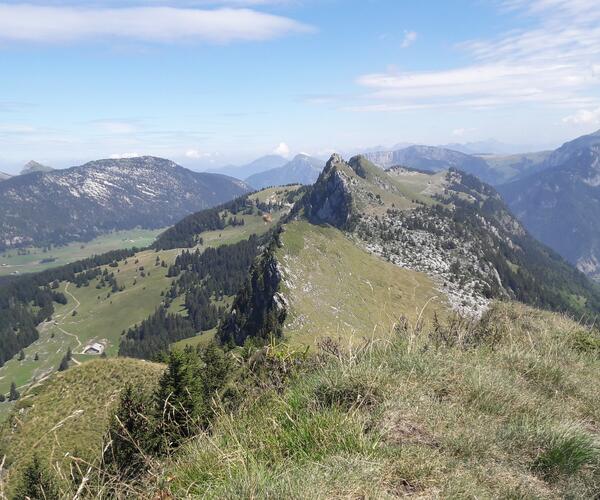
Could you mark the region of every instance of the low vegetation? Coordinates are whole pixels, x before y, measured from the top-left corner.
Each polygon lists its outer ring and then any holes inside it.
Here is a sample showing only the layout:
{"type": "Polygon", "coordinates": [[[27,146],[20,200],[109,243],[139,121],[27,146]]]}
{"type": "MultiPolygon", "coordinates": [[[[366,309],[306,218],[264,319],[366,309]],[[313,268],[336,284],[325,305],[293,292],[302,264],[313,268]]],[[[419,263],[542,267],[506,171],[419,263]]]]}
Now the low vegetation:
{"type": "MultiPolygon", "coordinates": [[[[452,318],[423,327],[401,318],[390,339],[366,340],[360,345],[343,346],[334,338],[324,339],[313,353],[280,344],[258,349],[247,347],[219,355],[216,347],[172,355],[169,366],[147,404],[127,404],[127,391],[123,393],[117,422],[128,422],[128,432],[112,433],[129,464],[137,464],[135,470],[110,468],[105,456],[104,472],[88,476],[87,494],[108,493],[118,498],[145,496],[188,498],[337,498],[344,497],[391,498],[399,496],[481,498],[594,498],[600,490],[600,395],[597,390],[599,367],[598,332],[557,314],[539,311],[514,303],[498,303],[478,322],[452,318]],[[157,428],[169,445],[147,448],[157,428]],[[156,411],[170,394],[175,399],[165,412],[156,411]],[[144,446],[127,438],[142,435],[144,446]],[[202,366],[216,368],[204,375],[202,366]]],[[[72,495],[72,491],[58,481],[63,494],[72,495]]]]}
{"type": "Polygon", "coordinates": [[[443,322],[423,331],[400,322],[393,340],[369,342],[347,351],[333,340],[323,343],[313,366],[295,377],[283,391],[272,389],[245,403],[236,413],[221,411],[210,431],[191,441],[168,466],[166,476],[175,478],[171,490],[176,497],[379,498],[413,495],[425,497],[518,498],[593,498],[600,490],[600,395],[597,390],[600,353],[595,347],[581,348],[581,336],[598,339],[597,334],[563,317],[514,304],[498,304],[477,324],[458,321],[443,322]]]}
{"type": "Polygon", "coordinates": [[[88,363],[70,368],[31,388],[21,395],[9,420],[3,424],[0,442],[0,451],[10,472],[8,477],[11,487],[17,483],[16,479],[36,455],[46,467],[50,468],[63,488],[71,486],[73,475],[77,476],[87,468],[86,464],[96,458],[101,451],[103,438],[121,391],[134,379],[140,392],[146,387],[154,387],[164,369],[164,365],[129,359],[98,359],[88,363]]]}

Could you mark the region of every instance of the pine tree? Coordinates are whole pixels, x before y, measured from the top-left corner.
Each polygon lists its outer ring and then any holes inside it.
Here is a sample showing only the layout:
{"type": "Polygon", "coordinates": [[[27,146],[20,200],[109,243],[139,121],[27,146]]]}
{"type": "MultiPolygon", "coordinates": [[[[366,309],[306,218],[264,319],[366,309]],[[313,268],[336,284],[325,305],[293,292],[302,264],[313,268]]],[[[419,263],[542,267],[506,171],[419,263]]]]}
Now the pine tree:
{"type": "Polygon", "coordinates": [[[22,348],[19,352],[18,359],[19,361],[23,361],[25,358],[25,354],[23,349],[22,348]]]}
{"type": "MultiPolygon", "coordinates": [[[[232,369],[230,358],[228,358],[224,351],[212,342],[201,351],[201,358],[204,364],[204,369],[202,374],[203,388],[203,395],[206,402],[210,403],[215,396],[223,389],[231,375],[232,369]]],[[[205,415],[205,420],[204,424],[209,423],[206,419],[209,415],[205,415]]]]}
{"type": "Polygon", "coordinates": [[[154,427],[152,423],[152,416],[151,399],[137,389],[129,385],[121,394],[119,404],[110,422],[108,433],[109,445],[106,449],[103,458],[105,466],[114,469],[123,478],[133,478],[144,472],[145,464],[144,453],[154,451],[155,445],[155,438],[154,427]]]}
{"type": "Polygon", "coordinates": [[[14,380],[11,384],[9,394],[9,401],[15,401],[19,399],[20,398],[20,394],[17,389],[14,380]]]}
{"type": "Polygon", "coordinates": [[[203,368],[201,361],[197,353],[191,347],[183,351],[173,351],[169,352],[168,366],[160,381],[155,396],[155,409],[163,448],[168,449],[179,444],[182,440],[191,435],[197,429],[199,422],[204,421],[208,409],[204,397],[204,391],[202,374],[203,368]]]}
{"type": "Polygon", "coordinates": [[[37,352],[34,357],[34,361],[39,361],[39,355],[37,352]]]}
{"type": "Polygon", "coordinates": [[[64,371],[68,369],[69,367],[69,359],[66,354],[62,359],[58,367],[58,371],[64,371]]]}
{"type": "Polygon", "coordinates": [[[6,401],[6,396],[2,393],[0,393],[0,403],[2,403],[6,401]]]}
{"type": "Polygon", "coordinates": [[[22,479],[15,492],[15,498],[20,499],[43,500],[58,500],[60,496],[55,479],[49,470],[44,467],[37,455],[34,455],[32,460],[23,472],[22,479]]]}

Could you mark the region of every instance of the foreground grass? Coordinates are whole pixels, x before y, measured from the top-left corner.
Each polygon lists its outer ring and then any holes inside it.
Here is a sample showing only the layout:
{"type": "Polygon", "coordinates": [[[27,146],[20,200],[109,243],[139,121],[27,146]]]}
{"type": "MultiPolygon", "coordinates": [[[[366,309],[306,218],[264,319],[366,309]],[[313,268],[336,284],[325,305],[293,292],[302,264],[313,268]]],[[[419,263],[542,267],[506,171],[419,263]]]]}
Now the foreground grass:
{"type": "Polygon", "coordinates": [[[134,381],[141,390],[145,387],[153,387],[164,370],[164,365],[129,359],[98,359],[54,375],[44,382],[32,388],[18,401],[10,418],[2,427],[0,438],[0,454],[6,458],[5,466],[11,471],[7,482],[13,486],[23,467],[28,464],[35,453],[60,472],[60,476],[67,478],[72,464],[70,457],[92,462],[96,461],[101,449],[103,436],[108,426],[108,421],[116,403],[120,392],[127,384],[134,381]]]}
{"type": "Polygon", "coordinates": [[[458,498],[596,498],[600,491],[600,342],[594,333],[563,317],[513,304],[497,304],[481,326],[473,330],[459,325],[419,332],[409,328],[399,328],[395,337],[343,352],[330,342],[315,368],[297,376],[283,393],[272,391],[246,403],[236,414],[221,413],[210,435],[201,435],[185,447],[168,467],[164,477],[169,478],[173,495],[178,498],[381,498],[403,496],[458,498]]]}

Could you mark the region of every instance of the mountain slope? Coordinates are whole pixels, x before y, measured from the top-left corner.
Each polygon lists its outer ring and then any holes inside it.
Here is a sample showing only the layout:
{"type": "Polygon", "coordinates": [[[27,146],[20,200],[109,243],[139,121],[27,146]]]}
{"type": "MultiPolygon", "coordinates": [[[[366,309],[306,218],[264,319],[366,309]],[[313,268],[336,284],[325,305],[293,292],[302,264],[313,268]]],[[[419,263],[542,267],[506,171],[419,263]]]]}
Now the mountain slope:
{"type": "Polygon", "coordinates": [[[435,328],[414,328],[400,321],[396,333],[384,342],[374,339],[368,330],[358,346],[348,350],[333,337],[322,343],[307,361],[308,369],[301,368],[304,351],[277,345],[251,361],[258,363],[264,358],[268,374],[292,372],[288,385],[275,385],[261,398],[253,393],[247,404],[241,404],[231,413],[220,414],[208,433],[202,432],[179,452],[166,471],[174,498],[210,496],[216,498],[520,498],[591,498],[597,493],[600,464],[598,441],[598,347],[584,348],[585,338],[594,343],[594,333],[560,315],[539,311],[513,303],[495,305],[479,324],[440,322],[435,328]]]}
{"type": "Polygon", "coordinates": [[[514,299],[544,308],[594,316],[600,311],[600,289],[556,254],[533,239],[510,213],[495,190],[472,176],[455,170],[431,173],[399,168],[383,171],[361,156],[346,162],[334,154],[317,181],[297,204],[276,240],[257,263],[246,286],[234,301],[231,317],[219,328],[218,337],[224,344],[243,344],[250,335],[266,342],[272,334],[309,343],[319,335],[349,337],[380,328],[387,332],[402,313],[415,321],[420,306],[439,313],[451,309],[470,316],[484,314],[493,299],[514,299]]]}
{"type": "Polygon", "coordinates": [[[547,168],[545,162],[552,152],[550,151],[539,152],[509,155],[480,155],[479,157],[485,161],[496,172],[498,176],[494,183],[495,185],[499,185],[530,175],[530,174],[540,172],[547,168]]]}
{"type": "Polygon", "coordinates": [[[50,172],[54,170],[53,168],[48,166],[44,165],[32,160],[27,163],[23,168],[20,173],[20,175],[24,175],[36,172],[50,172]]]}
{"type": "Polygon", "coordinates": [[[544,163],[546,166],[551,168],[564,165],[580,152],[589,149],[595,149],[597,150],[600,145],[600,129],[594,133],[582,136],[575,139],[564,144],[559,148],[551,153],[544,163]]]}
{"type": "Polygon", "coordinates": [[[555,250],[585,273],[596,278],[600,278],[600,134],[596,133],[566,144],[551,155],[548,160],[550,166],[544,171],[499,187],[500,191],[513,211],[531,233],[540,240],[555,250]],[[564,162],[556,167],[555,162],[564,162]]]}
{"type": "Polygon", "coordinates": [[[11,178],[12,176],[3,172],[0,172],[0,182],[11,178]]]}
{"type": "Polygon", "coordinates": [[[135,227],[152,228],[164,227],[173,223],[190,213],[222,203],[250,190],[245,183],[222,175],[192,172],[168,160],[151,157],[140,158],[94,161],[78,167],[45,173],[35,173],[10,179],[0,184],[0,248],[28,245],[62,244],[71,241],[84,241],[114,229],[127,229],[135,227]]]}
{"type": "Polygon", "coordinates": [[[394,151],[364,154],[368,160],[383,168],[388,168],[394,166],[402,166],[436,172],[452,168],[456,168],[477,176],[486,182],[493,183],[498,182],[499,176],[483,159],[460,152],[438,147],[416,145],[394,151]]]}
{"type": "Polygon", "coordinates": [[[262,189],[271,186],[281,186],[291,184],[296,184],[309,185],[314,183],[317,179],[323,167],[322,162],[319,160],[303,154],[299,154],[291,161],[280,167],[262,172],[248,177],[245,180],[248,184],[257,189],[262,189]]]}

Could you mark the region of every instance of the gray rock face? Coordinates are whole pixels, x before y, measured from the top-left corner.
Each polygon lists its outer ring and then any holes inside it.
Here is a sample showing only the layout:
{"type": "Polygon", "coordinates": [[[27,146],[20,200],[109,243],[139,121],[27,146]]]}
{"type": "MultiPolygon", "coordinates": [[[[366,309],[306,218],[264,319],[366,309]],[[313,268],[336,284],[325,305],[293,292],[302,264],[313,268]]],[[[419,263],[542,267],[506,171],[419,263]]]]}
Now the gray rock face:
{"type": "Polygon", "coordinates": [[[352,193],[349,187],[351,180],[344,172],[344,168],[349,168],[338,154],[333,154],[327,164],[308,200],[307,210],[309,217],[318,222],[330,224],[339,228],[344,228],[349,225],[352,215],[352,193]]]}

